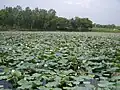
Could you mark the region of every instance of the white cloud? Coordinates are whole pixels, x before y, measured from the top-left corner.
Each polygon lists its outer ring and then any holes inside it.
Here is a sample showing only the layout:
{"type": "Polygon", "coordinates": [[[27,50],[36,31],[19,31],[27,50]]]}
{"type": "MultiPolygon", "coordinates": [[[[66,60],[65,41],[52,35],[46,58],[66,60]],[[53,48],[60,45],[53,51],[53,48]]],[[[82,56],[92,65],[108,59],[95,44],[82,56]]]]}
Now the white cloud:
{"type": "Polygon", "coordinates": [[[74,4],[79,5],[84,8],[89,8],[91,3],[93,0],[80,0],[74,4]]]}
{"type": "Polygon", "coordinates": [[[74,3],[80,5],[82,4],[79,2],[74,3]]]}
{"type": "Polygon", "coordinates": [[[89,8],[90,7],[90,3],[94,0],[67,0],[63,2],[70,5],[79,5],[83,8],[89,8]]]}
{"type": "Polygon", "coordinates": [[[72,1],[64,1],[64,3],[69,4],[69,5],[74,4],[72,1]]]}

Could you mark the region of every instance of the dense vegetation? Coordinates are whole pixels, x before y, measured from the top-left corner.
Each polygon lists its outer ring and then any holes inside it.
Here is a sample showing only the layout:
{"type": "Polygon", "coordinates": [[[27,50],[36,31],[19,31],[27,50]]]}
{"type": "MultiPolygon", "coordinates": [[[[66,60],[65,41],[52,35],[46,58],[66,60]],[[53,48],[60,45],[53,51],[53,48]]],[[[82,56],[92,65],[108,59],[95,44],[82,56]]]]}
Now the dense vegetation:
{"type": "MultiPolygon", "coordinates": [[[[71,33],[52,32],[46,33],[48,32],[31,32],[33,33],[27,32],[23,32],[25,33],[19,32],[1,32],[0,35],[0,80],[4,80],[10,84],[10,88],[17,88],[17,90],[120,90],[120,35],[118,34],[113,34],[105,33],[107,34],[97,33],[75,33],[71,32],[71,33]]],[[[2,87],[0,84],[0,88],[2,87]]]]}
{"type": "MultiPolygon", "coordinates": [[[[114,24],[103,25],[94,23],[93,26],[95,28],[100,29],[104,29],[105,30],[106,28],[107,30],[107,31],[120,30],[120,26],[117,26],[114,24]]],[[[102,31],[104,31],[102,30],[100,30],[102,31]]]]}
{"type": "Polygon", "coordinates": [[[108,33],[106,32],[113,33],[120,33],[120,30],[118,29],[107,28],[103,28],[93,27],[92,30],[92,32],[102,32],[106,33],[104,32],[108,33]]]}
{"type": "Polygon", "coordinates": [[[113,29],[117,28],[118,27],[113,24],[109,25],[111,24],[107,25],[103,25],[94,23],[93,26],[98,28],[102,28],[113,29]]]}
{"type": "Polygon", "coordinates": [[[56,15],[56,11],[52,9],[48,10],[36,8],[32,10],[28,7],[27,7],[24,9],[21,8],[23,7],[17,6],[16,7],[12,8],[14,7],[5,7],[5,8],[0,10],[0,26],[1,30],[14,30],[12,29],[17,30],[42,30],[53,31],[57,30],[66,31],[89,31],[92,27],[92,21],[87,18],[82,18],[76,17],[69,19],[62,17],[60,17],[56,15]]]}

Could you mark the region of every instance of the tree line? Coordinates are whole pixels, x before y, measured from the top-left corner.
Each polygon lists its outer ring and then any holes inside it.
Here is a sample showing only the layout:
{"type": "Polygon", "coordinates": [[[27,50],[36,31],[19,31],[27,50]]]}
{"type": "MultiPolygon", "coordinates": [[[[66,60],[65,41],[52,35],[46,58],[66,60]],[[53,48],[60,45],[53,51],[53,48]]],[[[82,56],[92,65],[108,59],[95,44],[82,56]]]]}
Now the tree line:
{"type": "Polygon", "coordinates": [[[120,26],[117,26],[114,24],[103,25],[94,23],[93,26],[93,27],[97,28],[101,28],[112,29],[120,29],[120,26]]]}
{"type": "Polygon", "coordinates": [[[9,30],[7,29],[14,30],[12,29],[17,30],[34,30],[53,31],[57,30],[64,31],[90,31],[93,25],[91,20],[88,18],[84,18],[76,17],[69,19],[64,17],[60,17],[56,15],[56,11],[53,9],[48,10],[44,9],[34,8],[36,9],[30,9],[30,7],[27,7],[24,9],[23,10],[21,6],[17,6],[15,7],[5,7],[5,8],[0,10],[0,26],[1,30],[9,30]]]}

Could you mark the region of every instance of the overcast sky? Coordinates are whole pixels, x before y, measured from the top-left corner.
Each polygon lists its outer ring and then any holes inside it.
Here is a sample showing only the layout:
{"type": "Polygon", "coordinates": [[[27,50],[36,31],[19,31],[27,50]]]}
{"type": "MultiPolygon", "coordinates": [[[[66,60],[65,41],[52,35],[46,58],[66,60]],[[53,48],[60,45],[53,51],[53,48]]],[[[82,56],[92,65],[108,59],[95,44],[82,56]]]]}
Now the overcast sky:
{"type": "Polygon", "coordinates": [[[120,0],[0,0],[0,8],[4,8],[4,4],[6,6],[14,6],[19,5],[23,7],[27,7],[28,6],[33,9],[33,8],[37,7],[42,8],[49,9],[51,8],[56,10],[57,11],[57,15],[62,16],[69,18],[76,16],[83,17],[87,17],[91,19],[93,21],[97,23],[104,24],[113,24],[120,25],[120,0]]]}

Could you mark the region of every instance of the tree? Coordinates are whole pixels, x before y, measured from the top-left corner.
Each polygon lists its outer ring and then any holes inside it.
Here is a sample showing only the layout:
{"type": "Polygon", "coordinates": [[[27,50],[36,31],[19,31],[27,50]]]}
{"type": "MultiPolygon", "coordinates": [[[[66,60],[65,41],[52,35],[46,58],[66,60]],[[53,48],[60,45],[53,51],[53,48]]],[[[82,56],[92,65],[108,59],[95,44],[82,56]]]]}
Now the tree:
{"type": "Polygon", "coordinates": [[[60,30],[67,30],[68,28],[69,20],[67,20],[67,19],[62,17],[58,17],[57,20],[57,29],[60,30]]]}
{"type": "MultiPolygon", "coordinates": [[[[0,10],[0,26],[4,27],[7,26],[9,28],[16,28],[16,30],[21,29],[35,30],[33,29],[42,30],[49,30],[47,31],[51,30],[54,31],[52,30],[68,31],[86,31],[90,29],[91,27],[92,29],[92,21],[87,18],[81,18],[77,17],[69,19],[62,17],[60,17],[56,16],[56,11],[53,9],[48,10],[44,9],[34,8],[36,9],[31,10],[30,7],[26,7],[24,11],[21,6],[17,6],[13,8],[11,7],[7,7],[3,9],[0,10]]],[[[113,27],[114,27],[114,25],[110,26],[113,27]]]]}

